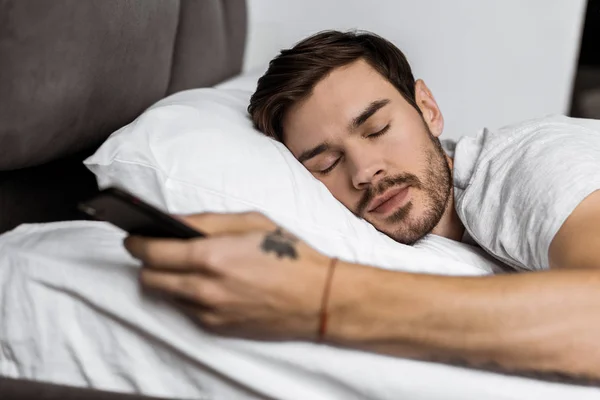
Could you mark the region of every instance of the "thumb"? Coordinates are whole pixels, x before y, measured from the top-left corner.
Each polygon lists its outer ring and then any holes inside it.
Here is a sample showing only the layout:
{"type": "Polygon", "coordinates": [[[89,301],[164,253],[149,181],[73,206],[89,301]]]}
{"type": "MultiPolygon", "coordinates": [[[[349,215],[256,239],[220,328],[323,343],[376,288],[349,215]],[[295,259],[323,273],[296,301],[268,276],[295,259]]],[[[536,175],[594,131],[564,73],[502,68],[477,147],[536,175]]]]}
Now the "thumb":
{"type": "Polygon", "coordinates": [[[262,214],[257,212],[245,212],[243,213],[202,213],[184,216],[177,216],[178,219],[203,233],[210,236],[219,235],[241,234],[258,230],[272,230],[276,228],[276,224],[262,214]]]}

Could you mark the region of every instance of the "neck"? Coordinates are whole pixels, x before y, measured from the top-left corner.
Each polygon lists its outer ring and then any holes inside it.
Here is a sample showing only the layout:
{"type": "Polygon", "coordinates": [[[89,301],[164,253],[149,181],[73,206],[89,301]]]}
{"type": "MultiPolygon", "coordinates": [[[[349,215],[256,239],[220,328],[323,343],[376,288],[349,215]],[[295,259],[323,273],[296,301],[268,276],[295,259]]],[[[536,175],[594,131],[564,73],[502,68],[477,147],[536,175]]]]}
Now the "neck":
{"type": "MultiPolygon", "coordinates": [[[[431,233],[436,235],[445,237],[452,240],[461,241],[464,233],[465,228],[456,211],[454,205],[454,193],[453,182],[451,178],[451,188],[449,198],[443,215],[436,227],[435,227],[431,233]]],[[[453,163],[451,158],[447,157],[448,163],[451,171],[453,171],[453,163]]]]}

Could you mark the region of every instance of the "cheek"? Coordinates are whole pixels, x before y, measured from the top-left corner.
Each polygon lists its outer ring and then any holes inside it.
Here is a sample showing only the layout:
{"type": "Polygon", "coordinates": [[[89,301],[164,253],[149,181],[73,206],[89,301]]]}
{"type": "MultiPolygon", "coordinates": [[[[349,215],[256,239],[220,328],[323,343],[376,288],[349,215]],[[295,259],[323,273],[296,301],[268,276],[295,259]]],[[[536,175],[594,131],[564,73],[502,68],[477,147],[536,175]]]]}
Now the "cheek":
{"type": "Polygon", "coordinates": [[[402,131],[384,138],[377,143],[377,150],[383,157],[388,165],[393,169],[397,169],[400,171],[390,171],[393,172],[409,172],[416,173],[421,170],[426,163],[426,154],[431,145],[427,132],[422,129],[417,129],[402,131]]]}

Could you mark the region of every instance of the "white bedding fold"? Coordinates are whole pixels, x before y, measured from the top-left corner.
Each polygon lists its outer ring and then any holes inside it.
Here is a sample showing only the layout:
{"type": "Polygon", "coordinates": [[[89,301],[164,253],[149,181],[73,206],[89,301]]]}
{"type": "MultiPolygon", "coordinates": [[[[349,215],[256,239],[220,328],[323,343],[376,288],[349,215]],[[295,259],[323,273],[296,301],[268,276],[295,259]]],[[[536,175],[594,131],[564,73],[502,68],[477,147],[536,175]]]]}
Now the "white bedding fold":
{"type": "Polygon", "coordinates": [[[600,397],[600,389],[536,381],[436,364],[389,357],[310,343],[267,343],[217,337],[206,333],[164,301],[142,295],[137,284],[137,264],[122,249],[123,233],[107,224],[92,222],[66,222],[50,224],[25,225],[0,237],[0,375],[151,395],[203,399],[232,399],[263,398],[315,400],[324,399],[445,399],[591,399],[600,397]]]}

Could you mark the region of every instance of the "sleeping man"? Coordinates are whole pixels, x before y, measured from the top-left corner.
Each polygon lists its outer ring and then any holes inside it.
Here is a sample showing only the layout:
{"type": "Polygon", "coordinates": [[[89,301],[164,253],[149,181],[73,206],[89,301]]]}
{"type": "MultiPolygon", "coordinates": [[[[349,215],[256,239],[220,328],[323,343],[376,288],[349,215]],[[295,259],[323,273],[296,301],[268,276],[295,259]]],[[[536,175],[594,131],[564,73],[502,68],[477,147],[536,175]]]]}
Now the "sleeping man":
{"type": "Polygon", "coordinates": [[[459,140],[452,158],[444,152],[439,140],[445,122],[430,90],[422,80],[415,80],[405,56],[393,44],[373,34],[327,31],[308,38],[273,59],[251,100],[249,112],[258,130],[284,143],[299,161],[348,209],[397,241],[411,245],[430,233],[480,246],[515,272],[484,277],[451,277],[384,270],[327,258],[258,213],[228,214],[202,214],[186,217],[186,222],[211,235],[205,239],[185,241],[128,237],[126,248],[145,265],[140,278],[145,287],[172,295],[207,329],[220,334],[266,340],[309,340],[391,355],[548,377],[596,381],[600,380],[600,154],[600,122],[556,116],[533,120],[459,140]]]}

